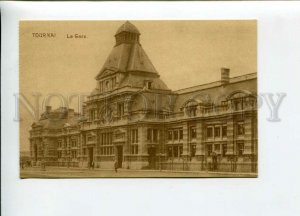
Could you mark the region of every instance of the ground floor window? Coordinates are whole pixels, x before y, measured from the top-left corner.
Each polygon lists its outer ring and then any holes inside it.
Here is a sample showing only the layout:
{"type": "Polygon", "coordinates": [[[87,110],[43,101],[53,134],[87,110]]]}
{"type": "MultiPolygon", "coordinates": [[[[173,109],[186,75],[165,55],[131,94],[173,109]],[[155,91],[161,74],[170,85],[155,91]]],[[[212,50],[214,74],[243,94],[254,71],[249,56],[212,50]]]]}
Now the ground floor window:
{"type": "Polygon", "coordinates": [[[71,158],[77,158],[77,150],[72,150],[71,153],[71,158]]]}
{"type": "Polygon", "coordinates": [[[222,147],[222,156],[225,156],[227,151],[227,144],[223,144],[222,147]]]}
{"type": "Polygon", "coordinates": [[[182,156],[183,150],[183,146],[182,144],[180,145],[171,145],[168,147],[167,154],[168,158],[180,158],[182,156]]]}
{"type": "Polygon", "coordinates": [[[244,152],[244,143],[240,142],[241,143],[237,143],[237,154],[240,156],[242,156],[244,152]]]}
{"type": "Polygon", "coordinates": [[[195,157],[196,153],[196,144],[191,144],[190,147],[190,155],[191,157],[195,157]]]}
{"type": "Polygon", "coordinates": [[[100,154],[103,155],[113,155],[114,153],[114,147],[110,146],[108,147],[101,147],[100,150],[100,154]]]}
{"type": "Polygon", "coordinates": [[[138,154],[138,145],[131,145],[131,154],[138,154]]]}
{"type": "Polygon", "coordinates": [[[212,144],[208,144],[206,148],[207,154],[209,157],[212,153],[212,144]]]}

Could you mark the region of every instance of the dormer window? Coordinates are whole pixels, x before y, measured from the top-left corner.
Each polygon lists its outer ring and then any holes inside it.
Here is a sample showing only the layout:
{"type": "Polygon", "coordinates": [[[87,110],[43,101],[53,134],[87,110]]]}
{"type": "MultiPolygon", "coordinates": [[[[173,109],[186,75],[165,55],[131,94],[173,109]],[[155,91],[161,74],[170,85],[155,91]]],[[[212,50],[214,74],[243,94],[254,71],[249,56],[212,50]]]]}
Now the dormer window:
{"type": "Polygon", "coordinates": [[[108,79],[105,83],[106,90],[109,90],[109,82],[108,79]]]}
{"type": "Polygon", "coordinates": [[[145,84],[146,89],[151,89],[152,87],[152,81],[147,80],[146,79],[145,84]]]}

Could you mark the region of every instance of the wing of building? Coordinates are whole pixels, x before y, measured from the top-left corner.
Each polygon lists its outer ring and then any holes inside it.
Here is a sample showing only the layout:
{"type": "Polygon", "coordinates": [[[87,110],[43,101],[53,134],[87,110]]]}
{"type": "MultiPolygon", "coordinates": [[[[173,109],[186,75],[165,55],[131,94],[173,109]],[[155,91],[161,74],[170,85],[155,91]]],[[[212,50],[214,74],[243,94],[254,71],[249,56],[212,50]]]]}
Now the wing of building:
{"type": "Polygon", "coordinates": [[[141,45],[140,40],[140,32],[132,23],[126,22],[118,30],[115,35],[116,43],[100,71],[96,76],[96,87],[92,92],[84,106],[84,111],[81,116],[70,109],[62,108],[52,110],[48,106],[38,122],[33,122],[30,134],[30,144],[31,156],[33,164],[38,165],[43,162],[50,166],[87,167],[106,168],[113,169],[115,161],[121,168],[132,169],[216,170],[224,171],[257,172],[257,103],[256,99],[257,83],[256,73],[230,78],[230,70],[226,68],[221,68],[219,81],[175,91],[170,90],[163,81],[141,45]]]}

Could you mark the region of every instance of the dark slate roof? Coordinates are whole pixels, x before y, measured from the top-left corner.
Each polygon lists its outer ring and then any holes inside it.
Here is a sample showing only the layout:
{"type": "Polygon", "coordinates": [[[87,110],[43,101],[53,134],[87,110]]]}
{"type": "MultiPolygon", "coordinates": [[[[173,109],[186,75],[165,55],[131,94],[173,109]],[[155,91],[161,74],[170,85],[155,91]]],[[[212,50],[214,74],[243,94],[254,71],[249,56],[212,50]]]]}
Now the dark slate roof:
{"type": "Polygon", "coordinates": [[[120,26],[115,35],[117,35],[122,32],[129,32],[133,33],[140,34],[139,30],[134,25],[128,21],[127,21],[121,26],[120,26]]]}
{"type": "Polygon", "coordinates": [[[154,74],[158,74],[158,73],[147,55],[139,43],[131,43],[133,44],[122,43],[121,45],[115,46],[108,57],[99,73],[96,78],[97,79],[101,77],[101,76],[105,76],[115,72],[126,72],[135,71],[146,72],[154,74]]]}
{"type": "Polygon", "coordinates": [[[45,129],[60,129],[64,127],[66,123],[70,126],[76,126],[78,123],[80,117],[79,116],[77,113],[73,113],[75,114],[71,116],[68,116],[68,112],[69,112],[67,108],[57,108],[59,109],[52,110],[49,112],[44,112],[41,116],[40,120],[36,122],[32,125],[32,127],[36,127],[41,126],[45,129]]]}
{"type": "Polygon", "coordinates": [[[192,87],[180,90],[173,92],[178,94],[176,100],[175,104],[174,111],[177,112],[182,108],[187,101],[191,100],[195,100],[204,104],[212,103],[217,105],[223,101],[235,92],[240,91],[247,92],[250,94],[256,95],[257,91],[257,80],[256,73],[251,74],[243,75],[242,76],[230,78],[230,82],[224,86],[219,81],[202,85],[192,87]]]}

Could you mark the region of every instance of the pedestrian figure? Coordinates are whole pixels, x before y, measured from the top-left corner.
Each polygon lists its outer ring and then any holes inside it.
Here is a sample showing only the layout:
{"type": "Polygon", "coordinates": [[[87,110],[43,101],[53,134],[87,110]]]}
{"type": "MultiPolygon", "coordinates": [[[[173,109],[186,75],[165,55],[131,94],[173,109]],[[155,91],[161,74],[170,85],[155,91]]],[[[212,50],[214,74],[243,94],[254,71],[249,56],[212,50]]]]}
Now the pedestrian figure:
{"type": "Polygon", "coordinates": [[[115,171],[117,174],[118,165],[118,161],[116,160],[114,164],[115,171]]]}

